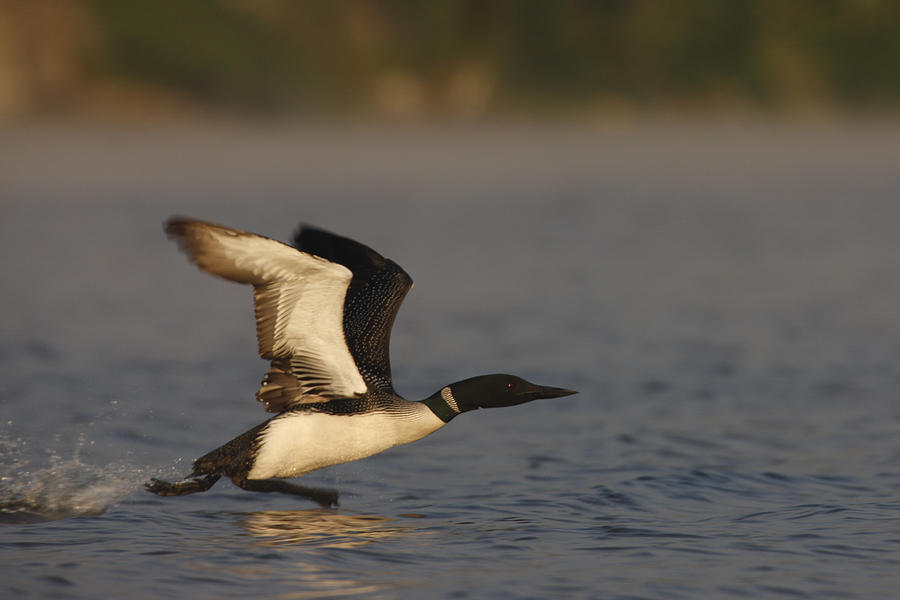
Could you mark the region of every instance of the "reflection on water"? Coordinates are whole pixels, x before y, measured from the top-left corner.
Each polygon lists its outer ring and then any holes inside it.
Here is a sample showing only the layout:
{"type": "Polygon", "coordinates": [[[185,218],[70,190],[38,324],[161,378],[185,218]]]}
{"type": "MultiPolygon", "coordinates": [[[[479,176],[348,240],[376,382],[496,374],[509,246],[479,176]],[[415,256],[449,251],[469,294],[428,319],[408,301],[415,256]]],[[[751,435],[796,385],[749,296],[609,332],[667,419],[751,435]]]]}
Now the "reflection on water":
{"type": "MultiPolygon", "coordinates": [[[[305,561],[295,561],[286,565],[280,562],[276,565],[262,563],[262,565],[229,567],[229,575],[243,582],[264,581],[276,578],[290,591],[279,593],[277,598],[288,599],[320,598],[365,595],[365,597],[378,597],[377,592],[398,587],[391,583],[380,582],[376,583],[360,581],[356,579],[345,577],[342,572],[305,561]]],[[[203,572],[215,578],[221,574],[222,566],[216,562],[194,561],[189,566],[190,570],[203,572]]]]}
{"type": "MultiPolygon", "coordinates": [[[[256,512],[245,516],[240,523],[242,527],[256,537],[262,546],[290,549],[300,546],[316,550],[354,550],[383,540],[425,535],[429,533],[400,524],[397,520],[376,515],[362,515],[344,514],[322,509],[311,509],[298,511],[273,510],[256,512]]],[[[365,581],[347,576],[347,570],[334,570],[328,561],[294,561],[289,569],[289,578],[296,580],[297,590],[283,594],[279,597],[295,599],[329,597],[364,594],[369,595],[382,591],[411,585],[391,579],[397,577],[393,572],[385,573],[389,578],[365,581]]]]}
{"type": "Polygon", "coordinates": [[[324,548],[357,548],[377,541],[400,536],[423,535],[427,533],[411,527],[400,525],[396,520],[376,515],[360,515],[344,514],[322,509],[312,509],[300,511],[265,511],[249,514],[241,523],[244,528],[252,534],[261,538],[259,542],[264,545],[275,546],[302,544],[312,544],[324,548]]]}
{"type": "Polygon", "coordinates": [[[369,584],[363,584],[347,579],[316,578],[315,575],[318,570],[317,566],[299,564],[292,568],[298,569],[298,575],[302,576],[306,585],[312,585],[315,589],[284,593],[278,598],[287,599],[298,599],[364,595],[370,595],[392,586],[369,584]]]}

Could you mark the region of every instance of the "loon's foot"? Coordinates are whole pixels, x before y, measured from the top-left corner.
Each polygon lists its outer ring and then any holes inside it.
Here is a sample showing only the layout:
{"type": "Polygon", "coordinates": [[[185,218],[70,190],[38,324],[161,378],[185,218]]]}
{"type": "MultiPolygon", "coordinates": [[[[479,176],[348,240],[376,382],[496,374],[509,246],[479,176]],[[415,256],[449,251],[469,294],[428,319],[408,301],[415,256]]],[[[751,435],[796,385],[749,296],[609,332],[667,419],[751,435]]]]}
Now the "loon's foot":
{"type": "Polygon", "coordinates": [[[338,505],[338,491],[330,489],[308,487],[274,479],[260,480],[251,480],[249,479],[237,484],[241,488],[249,491],[266,492],[277,492],[295,495],[308,499],[317,503],[326,508],[329,508],[338,505]]]}
{"type": "Polygon", "coordinates": [[[159,479],[153,478],[144,486],[146,490],[161,496],[180,496],[205,491],[212,487],[222,475],[212,474],[201,478],[197,478],[176,483],[167,482],[159,479]]]}

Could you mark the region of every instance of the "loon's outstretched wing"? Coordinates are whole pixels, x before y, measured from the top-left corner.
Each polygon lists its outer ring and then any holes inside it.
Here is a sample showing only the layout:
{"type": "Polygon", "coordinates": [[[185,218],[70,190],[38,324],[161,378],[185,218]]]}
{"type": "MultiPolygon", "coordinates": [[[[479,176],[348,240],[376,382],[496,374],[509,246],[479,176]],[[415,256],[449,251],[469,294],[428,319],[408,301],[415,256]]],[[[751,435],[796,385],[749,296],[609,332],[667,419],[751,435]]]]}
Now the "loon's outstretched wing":
{"type": "Polygon", "coordinates": [[[360,343],[344,331],[348,320],[345,299],[356,276],[348,266],[259,235],[209,223],[175,216],[166,223],[165,230],[202,270],[232,281],[253,285],[259,355],[272,362],[256,396],[270,412],[281,412],[299,404],[316,403],[365,394],[370,384],[365,375],[369,367],[361,368],[356,360],[360,343]]]}
{"type": "Polygon", "coordinates": [[[389,352],[390,337],[393,324],[402,302],[413,284],[412,279],[400,266],[359,242],[310,226],[302,226],[295,235],[294,244],[300,251],[314,255],[348,268],[353,274],[344,302],[343,317],[343,327],[349,350],[362,377],[370,387],[394,393],[391,372],[389,352]]]}

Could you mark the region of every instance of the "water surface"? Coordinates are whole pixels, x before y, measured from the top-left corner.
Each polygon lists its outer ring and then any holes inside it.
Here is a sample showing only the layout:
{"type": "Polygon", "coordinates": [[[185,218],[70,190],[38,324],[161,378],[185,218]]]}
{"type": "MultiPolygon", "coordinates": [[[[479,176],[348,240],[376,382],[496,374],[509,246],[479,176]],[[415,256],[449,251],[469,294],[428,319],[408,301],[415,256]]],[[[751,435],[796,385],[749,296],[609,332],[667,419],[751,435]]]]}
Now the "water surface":
{"type": "Polygon", "coordinates": [[[3,593],[10,597],[370,598],[463,597],[533,598],[888,597],[900,586],[900,189],[900,136],[892,126],[669,126],[587,131],[524,128],[426,131],[208,128],[143,131],[24,128],[0,138],[0,265],[4,297],[0,328],[0,568],[3,593]],[[247,493],[222,481],[208,493],[179,498],[158,498],[140,490],[149,476],[176,478],[189,470],[190,460],[266,418],[253,395],[266,366],[255,355],[250,290],[200,274],[164,237],[160,223],[174,213],[213,220],[287,240],[300,219],[355,237],[400,262],[417,281],[396,321],[392,350],[396,387],[409,398],[420,399],[449,382],[480,373],[513,372],[540,383],[579,389],[579,396],[465,415],[427,439],[361,461],[309,474],[302,482],[341,489],[341,507],[326,511],[293,498],[247,493]]]}

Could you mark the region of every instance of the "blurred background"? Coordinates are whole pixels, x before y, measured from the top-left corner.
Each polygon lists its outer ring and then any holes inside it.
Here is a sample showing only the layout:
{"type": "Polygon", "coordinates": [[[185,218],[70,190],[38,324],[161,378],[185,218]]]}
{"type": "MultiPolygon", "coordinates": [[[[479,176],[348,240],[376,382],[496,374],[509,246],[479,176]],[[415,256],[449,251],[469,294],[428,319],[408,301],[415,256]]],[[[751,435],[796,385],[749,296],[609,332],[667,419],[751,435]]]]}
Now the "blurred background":
{"type": "Polygon", "coordinates": [[[570,116],[590,118],[620,117],[659,111],[692,114],[894,112],[900,100],[900,5],[886,0],[834,0],[787,2],[760,0],[660,2],[610,0],[584,1],[353,0],[349,2],[269,0],[221,0],[208,2],[84,0],[0,1],[0,118],[6,120],[50,116],[138,118],[211,112],[255,116],[358,116],[399,119],[570,116]]]}

